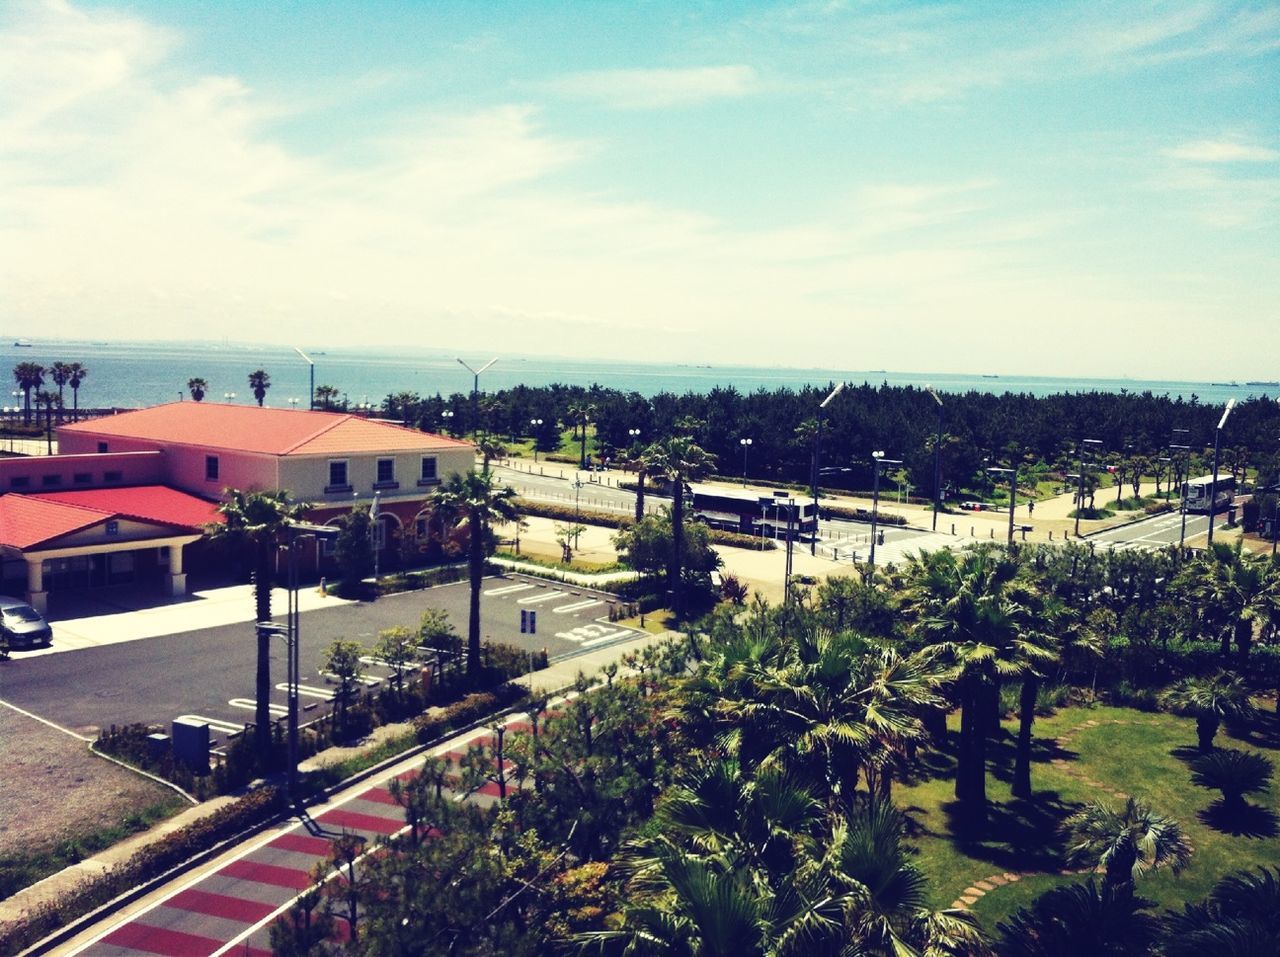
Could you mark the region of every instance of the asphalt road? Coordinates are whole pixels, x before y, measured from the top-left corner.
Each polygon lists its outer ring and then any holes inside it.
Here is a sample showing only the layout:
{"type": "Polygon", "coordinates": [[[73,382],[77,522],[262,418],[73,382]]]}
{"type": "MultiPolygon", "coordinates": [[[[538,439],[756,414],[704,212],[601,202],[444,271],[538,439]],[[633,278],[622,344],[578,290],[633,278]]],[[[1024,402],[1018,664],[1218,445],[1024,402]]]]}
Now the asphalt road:
{"type": "MultiPolygon", "coordinates": [[[[253,718],[256,641],[251,625],[237,624],[26,659],[19,653],[0,668],[0,698],[60,725],[91,736],[103,727],[139,722],[166,725],[178,716],[190,715],[214,722],[215,734],[238,728],[253,718]]],[[[534,651],[545,648],[554,659],[633,637],[636,631],[607,622],[611,595],[520,576],[486,579],[482,603],[482,636],[534,651]],[[520,610],[537,611],[537,634],[520,633],[520,610]]],[[[332,689],[320,672],[324,651],[334,638],[349,638],[372,647],[380,630],[400,625],[416,628],[422,612],[429,607],[443,609],[461,636],[466,634],[468,587],[465,582],[384,597],[373,603],[345,604],[300,615],[302,702],[318,715],[332,689]]],[[[285,707],[286,649],[284,640],[275,641],[272,656],[273,704],[282,715],[285,707]]],[[[386,678],[389,669],[369,662],[368,676],[386,678]]]]}
{"type": "MultiPolygon", "coordinates": [[[[1179,542],[1182,531],[1182,516],[1180,512],[1163,513],[1129,525],[1103,531],[1087,537],[1094,542],[1118,546],[1158,548],[1179,542]]],[[[1208,529],[1208,516],[1201,514],[1186,514],[1186,539],[1206,534],[1208,529]]],[[[1223,520],[1220,512],[1219,521],[1223,520]]]]}

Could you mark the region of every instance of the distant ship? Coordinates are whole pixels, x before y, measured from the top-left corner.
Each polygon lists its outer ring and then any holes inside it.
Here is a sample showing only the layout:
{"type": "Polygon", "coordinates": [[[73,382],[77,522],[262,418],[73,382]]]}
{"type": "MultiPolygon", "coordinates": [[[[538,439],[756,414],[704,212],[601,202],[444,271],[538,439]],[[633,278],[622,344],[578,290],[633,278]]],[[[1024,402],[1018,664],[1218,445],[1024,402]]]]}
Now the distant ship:
{"type": "Polygon", "coordinates": [[[1280,381],[1247,381],[1246,385],[1251,386],[1280,387],[1280,381]]]}
{"type": "Polygon", "coordinates": [[[982,374],[982,378],[995,379],[1000,378],[999,374],[982,374]]]}
{"type": "Polygon", "coordinates": [[[1217,387],[1227,387],[1240,388],[1240,382],[1234,380],[1229,382],[1211,382],[1210,385],[1217,387]]]}
{"type": "Polygon", "coordinates": [[[33,347],[31,342],[27,340],[23,340],[19,339],[14,342],[14,347],[21,348],[31,348],[33,347]]]}

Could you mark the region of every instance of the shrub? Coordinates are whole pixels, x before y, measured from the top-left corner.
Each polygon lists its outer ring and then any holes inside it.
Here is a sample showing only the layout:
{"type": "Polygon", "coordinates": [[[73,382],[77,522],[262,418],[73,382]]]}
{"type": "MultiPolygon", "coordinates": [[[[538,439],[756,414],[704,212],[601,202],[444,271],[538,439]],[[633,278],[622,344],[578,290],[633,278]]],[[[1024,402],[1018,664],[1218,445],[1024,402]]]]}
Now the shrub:
{"type": "Polygon", "coordinates": [[[1244,804],[1244,795],[1265,791],[1268,787],[1274,770],[1271,761],[1261,754],[1232,749],[1220,749],[1198,757],[1191,765],[1193,784],[1222,792],[1223,803],[1232,808],[1238,808],[1244,804]]]}
{"type": "Polygon", "coordinates": [[[1158,500],[1146,504],[1143,509],[1146,514],[1151,515],[1159,514],[1169,512],[1174,510],[1175,506],[1169,501],[1158,500]]]}
{"type": "MultiPolygon", "coordinates": [[[[826,518],[835,517],[870,523],[872,519],[872,514],[870,510],[860,507],[849,508],[844,506],[822,505],[821,512],[826,518]]],[[[876,517],[877,524],[900,526],[907,524],[907,520],[902,516],[891,513],[879,512],[876,517]]]]}
{"type": "Polygon", "coordinates": [[[525,688],[512,684],[504,684],[490,691],[473,693],[438,711],[421,715],[414,719],[413,725],[418,741],[425,745],[451,731],[475,722],[499,711],[522,699],[528,693],[525,688]]]}

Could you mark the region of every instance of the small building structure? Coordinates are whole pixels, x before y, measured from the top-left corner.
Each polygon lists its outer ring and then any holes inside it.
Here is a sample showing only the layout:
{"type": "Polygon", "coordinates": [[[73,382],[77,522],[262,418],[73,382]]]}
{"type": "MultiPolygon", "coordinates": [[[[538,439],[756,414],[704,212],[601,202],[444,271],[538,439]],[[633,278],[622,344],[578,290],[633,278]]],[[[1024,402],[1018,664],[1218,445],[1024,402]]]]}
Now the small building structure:
{"type": "MultiPolygon", "coordinates": [[[[220,520],[216,508],[227,487],[248,491],[287,490],[292,501],[309,503],[308,521],[326,525],[360,505],[378,504],[374,546],[392,558],[429,536],[430,494],[443,481],[474,466],[474,447],[469,443],[351,414],[184,401],[59,426],[59,455],[0,459],[0,556],[5,590],[21,583],[30,603],[45,610],[50,589],[88,588],[157,577],[166,595],[186,592],[184,549],[204,538],[208,525],[220,520]]],[[[317,551],[313,567],[319,570],[325,557],[317,551]]]]}
{"type": "Polygon", "coordinates": [[[712,527],[742,534],[775,538],[786,536],[789,524],[791,534],[798,538],[815,534],[817,529],[817,510],[811,499],[793,492],[777,491],[763,496],[758,490],[738,489],[725,486],[690,483],[690,506],[695,515],[712,527]]]}

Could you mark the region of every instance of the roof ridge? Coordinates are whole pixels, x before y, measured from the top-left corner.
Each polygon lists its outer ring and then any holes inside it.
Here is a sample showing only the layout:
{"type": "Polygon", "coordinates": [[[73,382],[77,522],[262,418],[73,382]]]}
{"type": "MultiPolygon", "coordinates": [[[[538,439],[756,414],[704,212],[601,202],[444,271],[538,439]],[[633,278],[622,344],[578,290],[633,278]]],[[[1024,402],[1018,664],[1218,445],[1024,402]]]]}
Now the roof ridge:
{"type": "Polygon", "coordinates": [[[338,413],[333,420],[303,439],[284,449],[280,454],[287,455],[293,452],[302,446],[333,430],[342,424],[356,417],[349,413],[338,413]]]}
{"type": "Polygon", "coordinates": [[[31,500],[43,502],[65,508],[70,508],[90,512],[109,517],[117,513],[111,512],[92,506],[79,504],[60,500],[57,496],[64,493],[52,492],[54,493],[38,493],[18,494],[18,498],[22,500],[31,500]]]}

